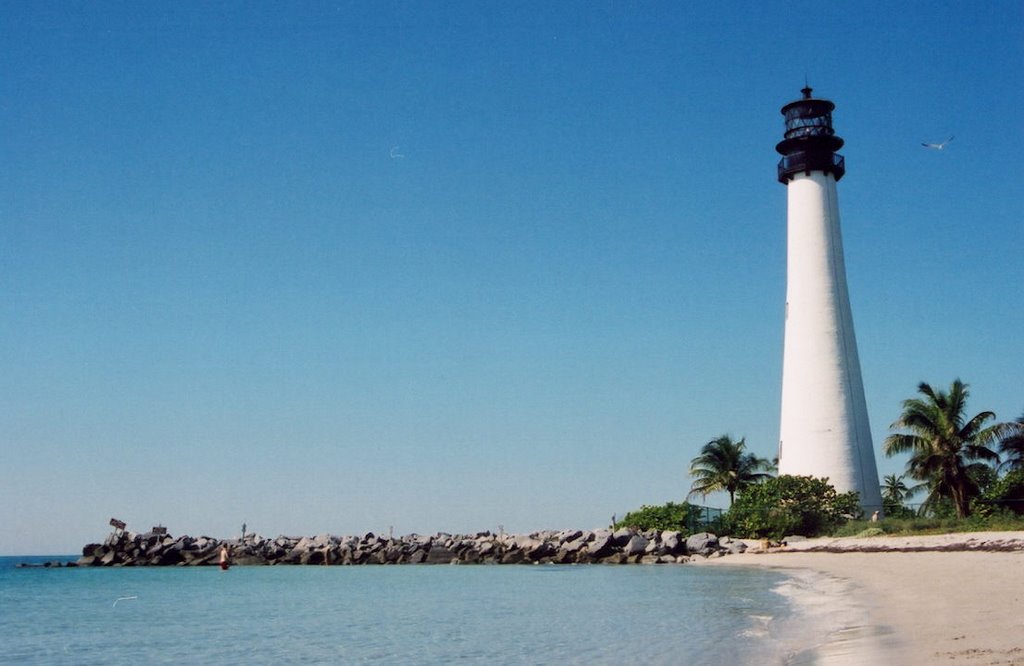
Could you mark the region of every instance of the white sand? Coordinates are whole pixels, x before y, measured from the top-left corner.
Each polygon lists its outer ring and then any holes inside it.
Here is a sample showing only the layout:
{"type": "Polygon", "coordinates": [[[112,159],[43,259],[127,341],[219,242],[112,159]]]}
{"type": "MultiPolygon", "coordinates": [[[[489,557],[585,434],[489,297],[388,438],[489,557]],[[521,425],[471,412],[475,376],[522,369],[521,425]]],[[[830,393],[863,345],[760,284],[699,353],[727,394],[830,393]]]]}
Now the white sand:
{"type": "Polygon", "coordinates": [[[1024,664],[1024,532],[1003,532],[914,537],[887,537],[807,540],[763,554],[752,549],[745,554],[710,560],[705,564],[763,566],[826,574],[791,598],[814,622],[807,625],[809,633],[827,628],[828,637],[806,635],[806,647],[817,648],[816,661],[833,664],[1024,664]],[[830,627],[818,617],[833,605],[854,602],[842,620],[846,626],[830,627]],[[845,552],[814,552],[822,547],[845,552]],[[1009,553],[992,549],[1020,548],[1009,553]],[[931,549],[921,553],[899,551],[931,549]],[[856,552],[865,549],[884,552],[856,552]]]}

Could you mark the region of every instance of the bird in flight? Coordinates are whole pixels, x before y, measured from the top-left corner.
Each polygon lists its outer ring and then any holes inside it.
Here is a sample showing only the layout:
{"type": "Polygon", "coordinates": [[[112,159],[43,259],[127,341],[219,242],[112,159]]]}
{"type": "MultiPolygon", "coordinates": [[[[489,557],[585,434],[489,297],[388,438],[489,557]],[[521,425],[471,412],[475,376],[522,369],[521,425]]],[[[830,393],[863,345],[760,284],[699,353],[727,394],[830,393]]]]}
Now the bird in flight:
{"type": "Polygon", "coordinates": [[[405,156],[398,152],[399,146],[395,145],[397,146],[393,146],[389,152],[389,156],[393,159],[404,158],[405,156]]]}
{"type": "Polygon", "coordinates": [[[939,150],[943,150],[954,138],[952,135],[948,139],[940,143],[922,143],[921,145],[927,148],[939,150]]]}

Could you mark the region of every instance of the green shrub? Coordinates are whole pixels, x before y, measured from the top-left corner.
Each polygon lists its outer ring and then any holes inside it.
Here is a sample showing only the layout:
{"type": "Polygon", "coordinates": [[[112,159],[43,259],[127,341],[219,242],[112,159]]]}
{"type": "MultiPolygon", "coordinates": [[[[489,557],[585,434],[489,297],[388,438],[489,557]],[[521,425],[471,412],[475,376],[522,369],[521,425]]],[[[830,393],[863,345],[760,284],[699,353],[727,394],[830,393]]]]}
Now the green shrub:
{"type": "Polygon", "coordinates": [[[736,536],[751,538],[766,538],[781,539],[784,535],[795,534],[811,537],[829,533],[848,520],[860,516],[859,498],[857,492],[838,493],[826,478],[819,479],[808,476],[796,476],[782,475],[745,489],[739,496],[728,513],[728,520],[736,536]]]}
{"type": "Polygon", "coordinates": [[[911,518],[895,518],[887,517],[876,523],[865,521],[851,521],[839,527],[832,532],[832,536],[841,537],[866,536],[865,532],[877,529],[888,535],[919,535],[942,534],[957,532],[994,531],[1017,531],[1024,530],[1024,518],[1007,510],[996,510],[990,515],[973,514],[966,519],[948,518],[938,518],[926,516],[915,516],[911,518]]]}
{"type": "Polygon", "coordinates": [[[886,518],[907,519],[911,519],[916,516],[916,512],[912,509],[890,499],[883,498],[883,513],[886,518]]]}
{"type": "Polygon", "coordinates": [[[880,536],[885,534],[884,530],[878,527],[869,527],[858,532],[855,536],[861,538],[880,536]]]}
{"type": "Polygon", "coordinates": [[[687,531],[688,519],[691,514],[699,508],[687,503],[680,504],[669,502],[663,505],[644,505],[639,509],[628,513],[620,520],[615,523],[614,528],[631,528],[639,530],[662,530],[687,531]]]}
{"type": "MultiPolygon", "coordinates": [[[[988,486],[978,502],[979,508],[984,505],[988,505],[994,508],[1007,510],[1017,514],[1024,514],[1024,469],[1017,469],[1009,472],[988,486]]],[[[986,512],[990,515],[996,512],[991,510],[986,512]]]]}

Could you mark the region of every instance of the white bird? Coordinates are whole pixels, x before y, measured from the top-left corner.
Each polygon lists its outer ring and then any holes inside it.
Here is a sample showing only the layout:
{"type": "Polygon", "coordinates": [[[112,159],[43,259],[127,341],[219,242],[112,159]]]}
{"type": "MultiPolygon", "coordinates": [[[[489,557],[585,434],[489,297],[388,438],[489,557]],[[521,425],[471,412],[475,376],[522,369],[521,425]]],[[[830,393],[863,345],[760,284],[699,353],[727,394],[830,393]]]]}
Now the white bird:
{"type": "Polygon", "coordinates": [[[943,150],[947,144],[948,144],[955,138],[951,135],[948,139],[940,143],[922,143],[921,145],[927,148],[935,149],[939,150],[943,150]]]}
{"type": "Polygon", "coordinates": [[[396,145],[391,148],[389,155],[392,159],[402,158],[406,157],[402,154],[397,152],[400,147],[396,145]]]}
{"type": "Polygon", "coordinates": [[[119,601],[135,600],[139,597],[135,596],[126,596],[124,597],[120,597],[116,599],[113,603],[112,607],[116,607],[116,606],[119,601]]]}

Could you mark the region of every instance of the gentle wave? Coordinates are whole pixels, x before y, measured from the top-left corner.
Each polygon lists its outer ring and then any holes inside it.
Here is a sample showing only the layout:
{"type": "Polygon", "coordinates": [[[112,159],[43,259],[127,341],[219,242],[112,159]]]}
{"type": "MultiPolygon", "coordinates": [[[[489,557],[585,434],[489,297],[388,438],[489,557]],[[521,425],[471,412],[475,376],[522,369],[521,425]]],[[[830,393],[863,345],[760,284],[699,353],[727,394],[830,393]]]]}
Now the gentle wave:
{"type": "Polygon", "coordinates": [[[774,591],[789,578],[778,572],[740,568],[662,565],[652,566],[432,566],[408,565],[387,567],[236,567],[225,573],[213,568],[27,569],[0,568],[0,634],[5,645],[0,660],[5,663],[169,663],[200,658],[207,662],[420,663],[590,664],[619,663],[675,664],[686,663],[782,664],[789,649],[772,634],[792,615],[787,600],[774,591]]]}

